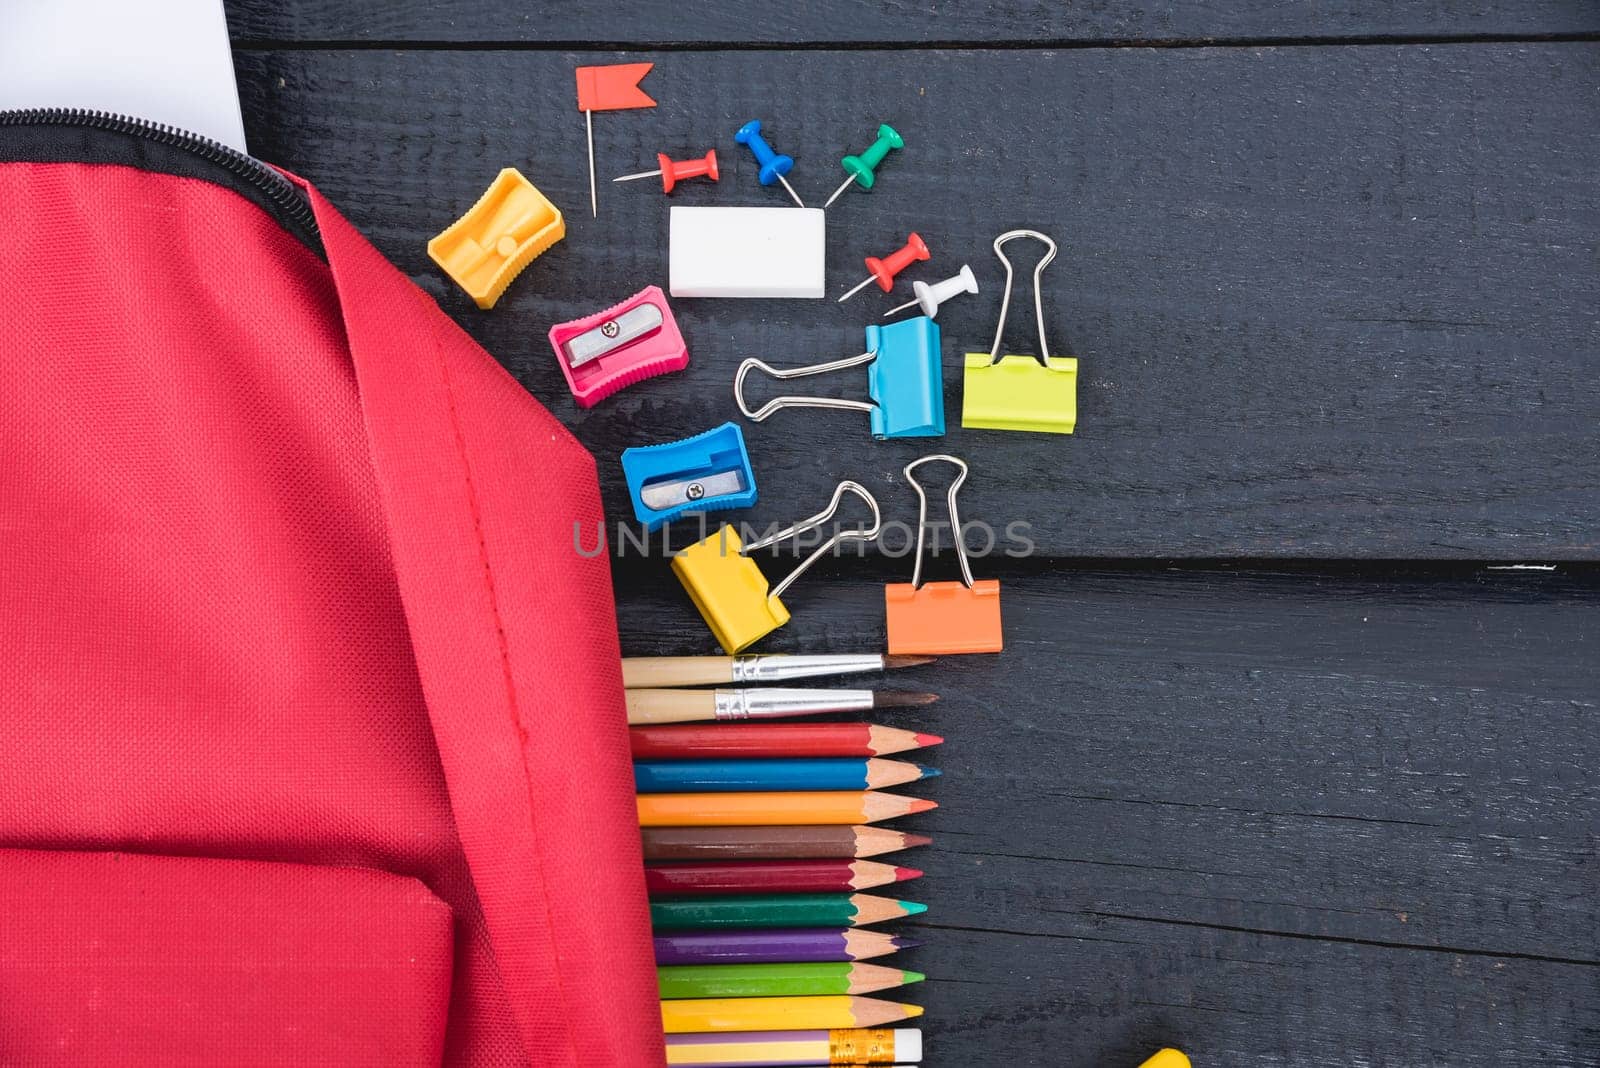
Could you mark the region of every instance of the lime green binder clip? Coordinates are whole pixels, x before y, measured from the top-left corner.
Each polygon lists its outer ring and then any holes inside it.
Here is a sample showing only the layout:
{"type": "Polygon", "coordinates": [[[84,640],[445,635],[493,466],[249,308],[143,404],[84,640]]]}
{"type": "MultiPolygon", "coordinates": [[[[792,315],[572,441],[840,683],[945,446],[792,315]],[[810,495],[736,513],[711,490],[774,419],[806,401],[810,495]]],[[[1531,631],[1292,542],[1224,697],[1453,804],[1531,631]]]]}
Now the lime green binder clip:
{"type": "Polygon", "coordinates": [[[1045,336],[1040,275],[1057,254],[1057,245],[1047,236],[1034,230],[1018,229],[1001,234],[993,243],[995,253],[1006,269],[1006,282],[995,335],[989,353],[965,353],[962,426],[974,428],[1070,434],[1075,430],[1076,412],[1077,358],[1050,356],[1045,336]],[[1034,269],[1033,286],[1040,351],[1039,356],[998,355],[1009,306],[1013,267],[1001,249],[1006,242],[1028,236],[1044,243],[1048,251],[1034,269]]]}

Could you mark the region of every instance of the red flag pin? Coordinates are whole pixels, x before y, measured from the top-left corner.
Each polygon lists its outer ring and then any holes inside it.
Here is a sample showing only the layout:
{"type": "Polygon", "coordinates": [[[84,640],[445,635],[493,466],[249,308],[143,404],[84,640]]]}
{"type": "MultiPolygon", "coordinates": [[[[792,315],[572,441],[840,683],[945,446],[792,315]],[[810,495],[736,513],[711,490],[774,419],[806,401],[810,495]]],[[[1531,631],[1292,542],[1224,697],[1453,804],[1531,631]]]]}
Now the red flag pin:
{"type": "Polygon", "coordinates": [[[656,101],[639,89],[638,84],[654,65],[649,62],[576,67],[577,107],[585,113],[588,150],[592,216],[597,216],[596,177],[591,113],[598,111],[621,110],[656,106],[656,101]]]}

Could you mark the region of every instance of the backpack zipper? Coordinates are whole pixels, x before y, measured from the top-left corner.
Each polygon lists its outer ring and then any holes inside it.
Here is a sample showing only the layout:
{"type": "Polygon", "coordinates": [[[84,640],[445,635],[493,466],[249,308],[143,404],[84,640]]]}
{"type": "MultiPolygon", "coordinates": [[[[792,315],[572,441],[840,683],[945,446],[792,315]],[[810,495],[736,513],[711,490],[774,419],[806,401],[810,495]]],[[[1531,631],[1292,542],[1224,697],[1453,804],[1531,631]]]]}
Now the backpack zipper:
{"type": "Polygon", "coordinates": [[[319,233],[313,212],[298,188],[278,171],[248,155],[214,140],[165,125],[102,111],[74,108],[36,108],[0,112],[0,127],[49,126],[97,130],[141,139],[190,153],[220,168],[254,191],[282,217],[316,237],[319,233]]]}

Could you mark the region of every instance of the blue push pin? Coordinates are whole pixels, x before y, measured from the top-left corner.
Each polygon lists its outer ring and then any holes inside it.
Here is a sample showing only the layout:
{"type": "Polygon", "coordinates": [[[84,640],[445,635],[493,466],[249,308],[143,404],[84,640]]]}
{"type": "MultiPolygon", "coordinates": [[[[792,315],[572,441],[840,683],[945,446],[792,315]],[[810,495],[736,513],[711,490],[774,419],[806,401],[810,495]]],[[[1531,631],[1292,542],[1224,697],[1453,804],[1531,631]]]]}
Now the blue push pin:
{"type": "Polygon", "coordinates": [[[769,186],[775,182],[780,182],[797,205],[804,208],[804,204],[784,177],[793,169],[794,161],[790,156],[777,154],[760,134],[761,124],[760,120],[751,120],[742,126],[735,134],[736,141],[749,147],[760,166],[758,178],[762,186],[769,186]]]}

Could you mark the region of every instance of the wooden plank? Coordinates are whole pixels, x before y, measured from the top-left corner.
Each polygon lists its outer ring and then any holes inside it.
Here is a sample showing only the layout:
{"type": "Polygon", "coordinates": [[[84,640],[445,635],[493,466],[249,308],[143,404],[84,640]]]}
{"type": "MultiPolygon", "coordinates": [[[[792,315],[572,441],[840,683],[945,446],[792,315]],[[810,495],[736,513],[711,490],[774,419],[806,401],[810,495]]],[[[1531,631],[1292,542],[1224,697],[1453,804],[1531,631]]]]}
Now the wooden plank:
{"type": "MultiPolygon", "coordinates": [[[[1184,1046],[1199,1065],[1591,1066],[1600,1042],[1600,899],[1594,892],[1594,830],[1600,823],[1595,695],[1600,692],[1600,575],[1439,572],[1369,578],[1331,573],[1061,570],[1006,579],[1007,653],[954,659],[892,677],[892,686],[941,692],[941,703],[885,721],[941,732],[947,743],[927,756],[945,775],[918,787],[942,808],[902,823],[937,840],[914,861],[929,872],[908,894],[931,905],[911,964],[934,978],[916,995],[928,1005],[933,1066],[993,1063],[1024,1066],[1133,1065],[1163,1042],[1184,1046]]],[[[859,563],[786,598],[796,617],[771,645],[787,651],[852,651],[881,642],[881,588],[859,563]]],[[[625,564],[618,574],[624,651],[643,655],[704,650],[692,609],[658,562],[625,564]]]]}
{"type": "Polygon", "coordinates": [[[1088,41],[1183,41],[1201,39],[1344,39],[1380,36],[1507,35],[1590,33],[1600,31],[1600,13],[1593,5],[1569,0],[1473,0],[1466,2],[1387,0],[1332,0],[1314,5],[1220,0],[1116,0],[1092,4],[1066,4],[1041,0],[948,4],[929,0],[880,6],[844,0],[753,7],[735,0],[698,0],[670,5],[641,0],[534,5],[504,0],[228,0],[230,31],[239,43],[266,42],[477,42],[659,45],[663,44],[844,43],[1020,42],[1028,45],[1088,41]]]}
{"type": "MultiPolygon", "coordinates": [[[[915,517],[899,467],[925,451],[955,451],[972,463],[966,518],[1031,523],[1039,553],[1055,556],[1594,558],[1600,546],[1600,421],[1595,420],[1600,319],[1600,98],[1592,90],[1600,45],[1563,45],[922,53],[911,68],[855,51],[663,54],[648,82],[661,107],[597,116],[594,133],[603,177],[645,167],[657,152],[722,151],[723,182],[685,184],[672,203],[778,204],[730,133],[752,114],[768,117],[774,143],[800,160],[792,181],[815,204],[836,185],[838,151],[859,148],[880,117],[899,123],[911,145],[885,166],[877,192],[847,195],[830,213],[830,289],[837,293],[861,276],[860,256],[896,247],[916,227],[936,253],[905,276],[937,280],[970,261],[986,292],[951,302],[942,315],[950,434],[940,441],[872,443],[859,413],[786,411],[747,429],[762,493],[760,523],[810,514],[843,476],[866,481],[902,520],[915,517]],[[1051,344],[1081,357],[1079,430],[1073,437],[960,430],[960,352],[988,348],[1002,273],[988,246],[997,232],[1024,224],[1056,235],[1063,252],[1045,276],[1051,344]]],[[[683,300],[675,305],[694,357],[688,372],[637,386],[585,413],[566,394],[545,331],[666,277],[666,199],[644,182],[604,189],[601,218],[588,218],[583,123],[573,107],[572,67],[616,54],[284,51],[238,55],[246,124],[254,151],[313,180],[596,451],[612,515],[629,516],[616,457],[624,447],[673,439],[737,417],[729,388],[738,359],[756,353],[785,366],[860,352],[863,327],[893,302],[874,288],[851,303],[683,300]],[[525,272],[495,311],[480,313],[427,259],[424,246],[506,165],[517,165],[568,211],[568,237],[525,272]]],[[[1005,349],[1036,352],[1028,297],[1020,280],[1005,349]]],[[[819,386],[861,396],[865,376],[851,371],[819,386]]]]}

